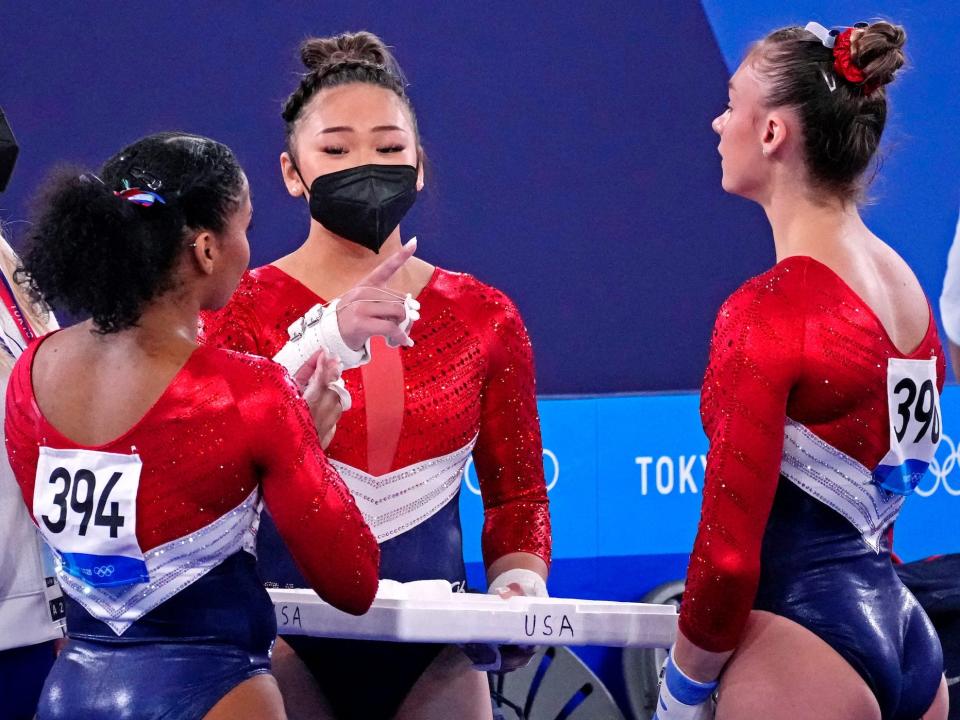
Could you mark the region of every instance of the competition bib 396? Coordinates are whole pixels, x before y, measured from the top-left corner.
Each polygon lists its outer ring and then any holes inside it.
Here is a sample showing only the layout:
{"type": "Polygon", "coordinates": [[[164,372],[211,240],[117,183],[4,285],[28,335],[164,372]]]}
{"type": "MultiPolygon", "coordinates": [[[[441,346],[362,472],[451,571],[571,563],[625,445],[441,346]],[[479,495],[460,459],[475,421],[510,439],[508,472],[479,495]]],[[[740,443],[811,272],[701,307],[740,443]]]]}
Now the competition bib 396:
{"type": "Polygon", "coordinates": [[[891,448],[873,472],[874,481],[887,491],[901,495],[910,495],[922,479],[935,453],[941,437],[941,414],[936,372],[936,358],[921,360],[892,358],[888,360],[887,392],[891,448]]]}

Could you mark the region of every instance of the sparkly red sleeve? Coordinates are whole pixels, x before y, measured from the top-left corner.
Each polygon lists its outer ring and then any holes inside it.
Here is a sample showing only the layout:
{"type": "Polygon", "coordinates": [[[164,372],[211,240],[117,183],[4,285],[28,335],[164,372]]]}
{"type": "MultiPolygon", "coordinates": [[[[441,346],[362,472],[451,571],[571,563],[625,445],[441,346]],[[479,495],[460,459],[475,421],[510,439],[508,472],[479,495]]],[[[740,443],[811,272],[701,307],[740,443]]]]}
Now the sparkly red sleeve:
{"type": "Polygon", "coordinates": [[[245,277],[240,287],[225,307],[217,311],[205,311],[200,314],[198,341],[201,344],[235,351],[261,355],[260,330],[258,321],[250,306],[245,293],[240,292],[247,281],[245,277]]]}
{"type": "Polygon", "coordinates": [[[704,427],[710,443],[699,528],[690,561],[680,616],[680,629],[689,640],[704,650],[723,653],[736,647],[753,604],[759,580],[762,539],[778,483],[788,395],[800,376],[804,342],[804,264],[787,261],[768,273],[745,284],[726,301],[718,316],[711,343],[711,355],[703,386],[701,408],[704,427]]]}
{"type": "Polygon", "coordinates": [[[353,614],[361,614],[370,607],[378,586],[379,548],[345,484],[321,450],[317,433],[305,404],[282,367],[258,360],[256,364],[260,377],[254,379],[258,392],[245,402],[244,414],[250,445],[262,473],[261,479],[265,501],[280,534],[304,575],[318,595],[335,607],[353,614]]]}
{"type": "Polygon", "coordinates": [[[482,536],[483,557],[487,568],[500,557],[512,552],[527,552],[540,556],[549,566],[551,547],[549,507],[544,477],[540,428],[536,403],[534,369],[531,343],[519,313],[511,301],[501,293],[491,290],[492,295],[486,298],[483,321],[487,332],[486,342],[489,361],[481,405],[480,429],[473,455],[485,511],[485,519],[482,536]]]}

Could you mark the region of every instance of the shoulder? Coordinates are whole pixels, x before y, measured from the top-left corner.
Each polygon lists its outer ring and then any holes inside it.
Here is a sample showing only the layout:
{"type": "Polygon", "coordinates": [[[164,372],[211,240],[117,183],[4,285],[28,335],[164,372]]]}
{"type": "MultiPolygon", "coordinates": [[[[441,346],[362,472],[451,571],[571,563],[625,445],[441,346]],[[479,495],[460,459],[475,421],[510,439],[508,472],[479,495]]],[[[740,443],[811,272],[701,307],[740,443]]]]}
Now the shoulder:
{"type": "Polygon", "coordinates": [[[255,311],[269,305],[272,298],[282,297],[290,292],[290,286],[293,282],[290,277],[272,265],[267,265],[244,272],[231,298],[224,310],[231,308],[240,308],[255,311]]]}
{"type": "Polygon", "coordinates": [[[33,408],[33,385],[32,378],[34,361],[38,349],[42,343],[60,330],[55,330],[31,341],[15,361],[7,379],[7,395],[11,401],[24,406],[24,410],[28,406],[33,408]]]}
{"type": "Polygon", "coordinates": [[[5,392],[7,408],[6,418],[9,423],[12,410],[21,410],[17,414],[22,415],[33,406],[32,397],[31,368],[36,343],[35,341],[13,363],[8,375],[5,370],[2,381],[5,385],[5,392]]]}
{"type": "MultiPolygon", "coordinates": [[[[817,262],[808,257],[793,257],[785,259],[769,270],[743,283],[722,305],[717,317],[711,341],[711,363],[704,381],[705,389],[710,383],[711,374],[724,368],[751,368],[747,374],[758,377],[792,379],[801,371],[804,352],[808,311],[808,285],[819,270],[817,262]]],[[[740,372],[733,369],[722,372],[740,372]]]]}
{"type": "Polygon", "coordinates": [[[219,310],[202,312],[200,316],[200,335],[204,344],[213,344],[240,350],[255,352],[268,349],[272,342],[285,335],[286,325],[282,320],[292,307],[298,307],[308,301],[299,295],[304,291],[292,278],[273,266],[267,265],[244,273],[236,289],[227,304],[219,310]]]}
{"type": "Polygon", "coordinates": [[[446,271],[438,268],[433,282],[434,290],[448,300],[451,314],[455,315],[480,341],[488,360],[493,366],[502,367],[518,362],[532,369],[533,359],[533,349],[529,334],[518,308],[506,293],[481,281],[469,274],[446,271]]]}
{"type": "Polygon", "coordinates": [[[245,271],[241,278],[239,283],[231,298],[230,304],[252,308],[262,308],[273,298],[281,299],[299,290],[300,284],[286,273],[270,264],[245,271]]]}
{"type": "Polygon", "coordinates": [[[251,315],[263,291],[262,285],[256,277],[253,271],[248,270],[244,272],[237,287],[226,304],[221,309],[201,311],[199,319],[200,333],[205,342],[219,333],[224,326],[233,325],[251,315]]]}
{"type": "Polygon", "coordinates": [[[477,279],[473,275],[437,268],[430,284],[431,290],[452,304],[468,312],[477,320],[485,323],[499,319],[521,321],[518,308],[506,293],[477,279]]]}
{"type": "Polygon", "coordinates": [[[753,317],[773,322],[790,319],[800,314],[803,302],[807,295],[807,287],[811,277],[817,273],[822,266],[811,258],[804,256],[794,256],[777,263],[773,268],[746,281],[730,295],[720,308],[717,320],[718,326],[736,318],[753,317]]]}
{"type": "Polygon", "coordinates": [[[285,369],[270,359],[249,353],[210,346],[200,345],[196,351],[198,355],[196,366],[198,372],[208,374],[212,377],[222,379],[230,389],[235,399],[240,400],[244,398],[267,394],[297,393],[297,387],[285,369]]]}
{"type": "Polygon", "coordinates": [[[36,352],[43,338],[32,341],[15,362],[8,377],[2,379],[6,383],[5,394],[5,410],[3,415],[5,439],[8,451],[21,450],[34,447],[41,431],[40,426],[42,419],[33,391],[32,374],[33,362],[36,352]]]}

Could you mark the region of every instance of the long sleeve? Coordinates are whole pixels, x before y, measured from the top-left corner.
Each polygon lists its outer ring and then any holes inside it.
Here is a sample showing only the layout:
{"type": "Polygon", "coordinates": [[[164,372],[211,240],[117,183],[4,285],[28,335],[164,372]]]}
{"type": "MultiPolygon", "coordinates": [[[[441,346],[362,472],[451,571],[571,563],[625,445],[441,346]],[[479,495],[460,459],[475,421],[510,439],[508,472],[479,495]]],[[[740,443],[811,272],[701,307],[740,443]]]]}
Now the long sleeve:
{"type": "Polygon", "coordinates": [[[710,441],[700,523],[690,562],[680,617],[680,628],[684,635],[703,650],[721,652],[735,648],[753,604],[759,582],[761,545],[778,484],[783,447],[787,401],[802,369],[804,341],[804,287],[806,267],[802,262],[786,261],[767,274],[747,283],[727,300],[718,316],[711,345],[711,358],[704,380],[701,409],[705,431],[710,441]]]}
{"type": "Polygon", "coordinates": [[[482,545],[484,560],[487,566],[503,555],[513,552],[527,552],[537,555],[549,564],[551,548],[549,506],[544,478],[541,434],[536,402],[532,349],[528,334],[517,309],[505,295],[493,290],[487,301],[492,317],[486,317],[489,365],[481,403],[480,431],[473,454],[485,511],[482,545]]]}
{"type": "Polygon", "coordinates": [[[321,449],[317,433],[307,408],[287,374],[280,366],[258,360],[261,376],[256,383],[260,391],[244,405],[242,412],[256,463],[260,468],[264,499],[280,534],[308,582],[322,598],[339,609],[360,615],[370,607],[378,586],[379,547],[348,489],[321,449]]]}

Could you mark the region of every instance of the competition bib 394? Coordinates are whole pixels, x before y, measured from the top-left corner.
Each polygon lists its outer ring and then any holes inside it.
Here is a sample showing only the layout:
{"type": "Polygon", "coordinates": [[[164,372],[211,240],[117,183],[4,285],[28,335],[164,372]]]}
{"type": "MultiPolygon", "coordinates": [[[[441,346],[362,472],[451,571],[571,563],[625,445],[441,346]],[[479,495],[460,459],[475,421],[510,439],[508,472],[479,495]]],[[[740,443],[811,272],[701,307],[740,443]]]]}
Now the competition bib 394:
{"type": "Polygon", "coordinates": [[[137,454],[126,455],[78,449],[59,449],[40,447],[33,503],[34,516],[42,534],[61,559],[61,570],[94,587],[105,587],[147,582],[149,577],[143,554],[136,538],[136,498],[143,464],[137,454]]]}

